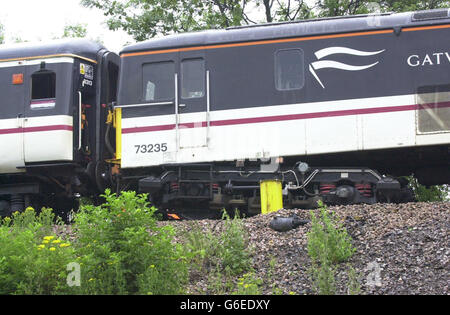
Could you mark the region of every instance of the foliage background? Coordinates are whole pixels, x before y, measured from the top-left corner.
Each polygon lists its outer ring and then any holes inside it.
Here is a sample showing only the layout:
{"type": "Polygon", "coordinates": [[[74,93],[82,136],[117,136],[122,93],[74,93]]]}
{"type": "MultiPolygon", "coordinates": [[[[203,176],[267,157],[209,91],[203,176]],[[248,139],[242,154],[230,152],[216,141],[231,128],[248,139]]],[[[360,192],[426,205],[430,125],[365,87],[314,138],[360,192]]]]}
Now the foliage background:
{"type": "Polygon", "coordinates": [[[128,1],[94,0],[80,0],[83,6],[100,9],[107,18],[108,27],[112,30],[124,30],[137,41],[142,41],[160,35],[165,35],[178,32],[184,32],[247,25],[264,22],[276,22],[300,20],[318,17],[331,17],[347,15],[389,12],[400,12],[450,7],[450,1],[446,0],[341,0],[212,0],[205,1],[199,0],[132,0],[128,1]]]}

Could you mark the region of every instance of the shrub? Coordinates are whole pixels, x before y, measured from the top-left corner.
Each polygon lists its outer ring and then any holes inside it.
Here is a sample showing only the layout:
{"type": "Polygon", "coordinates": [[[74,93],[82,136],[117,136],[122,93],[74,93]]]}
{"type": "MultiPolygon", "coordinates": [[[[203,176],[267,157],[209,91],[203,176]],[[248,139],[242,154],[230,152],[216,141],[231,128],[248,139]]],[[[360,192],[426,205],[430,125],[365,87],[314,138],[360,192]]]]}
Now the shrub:
{"type": "MultiPolygon", "coordinates": [[[[57,237],[52,233],[55,217],[51,209],[43,209],[38,216],[33,208],[27,208],[23,213],[15,212],[12,217],[3,219],[0,226],[0,294],[56,294],[71,293],[72,289],[66,285],[67,272],[66,268],[67,264],[75,259],[74,250],[69,243],[57,237]]],[[[56,225],[61,223],[61,219],[56,219],[56,225]]]]}
{"type": "Polygon", "coordinates": [[[352,245],[351,238],[348,234],[345,228],[337,216],[332,211],[328,211],[327,207],[323,203],[319,202],[320,213],[316,215],[311,210],[311,230],[308,234],[308,253],[313,261],[320,261],[327,260],[334,264],[348,260],[356,250],[352,245]]]}
{"type": "Polygon", "coordinates": [[[232,275],[238,275],[251,269],[251,251],[248,247],[247,232],[240,217],[237,214],[233,219],[224,211],[223,215],[224,225],[223,230],[219,233],[214,233],[210,231],[205,232],[197,227],[185,235],[186,242],[185,246],[186,250],[186,255],[193,264],[193,266],[201,271],[203,269],[213,269],[227,270],[232,275]]]}
{"type": "Polygon", "coordinates": [[[225,219],[224,230],[220,237],[219,255],[223,268],[230,268],[231,272],[235,275],[248,271],[251,267],[251,252],[248,246],[247,232],[242,221],[237,213],[232,220],[224,211],[223,218],[225,219]]]}
{"type": "MultiPolygon", "coordinates": [[[[313,288],[318,294],[331,295],[336,293],[336,284],[335,277],[336,269],[335,264],[346,261],[353,255],[356,250],[351,243],[351,239],[342,223],[333,211],[328,211],[326,206],[321,202],[319,202],[319,214],[315,214],[311,210],[311,231],[307,234],[308,242],[308,253],[311,259],[312,263],[310,270],[313,288]]],[[[351,289],[356,291],[356,285],[353,281],[351,289]]]]}
{"type": "Polygon", "coordinates": [[[413,190],[418,202],[434,202],[445,201],[449,200],[450,190],[450,186],[446,185],[437,185],[428,187],[421,185],[415,177],[411,176],[405,178],[409,181],[408,186],[413,190]]]}
{"type": "Polygon", "coordinates": [[[348,274],[347,294],[350,295],[357,295],[361,294],[361,287],[359,282],[359,278],[361,278],[361,275],[358,275],[356,271],[353,267],[349,266],[347,274],[348,274]]]}
{"type": "Polygon", "coordinates": [[[334,265],[328,260],[322,257],[318,263],[318,261],[314,261],[310,270],[311,277],[312,281],[312,286],[314,290],[317,294],[324,295],[332,295],[336,294],[336,284],[335,277],[336,269],[334,265]]]}
{"type": "Polygon", "coordinates": [[[158,227],[156,223],[155,208],[149,206],[146,195],[138,195],[134,192],[122,192],[118,197],[107,190],[103,196],[106,201],[102,206],[84,205],[74,217],[74,228],[77,234],[76,246],[80,257],[82,279],[81,292],[93,294],[178,294],[183,292],[183,286],[187,279],[187,265],[180,246],[173,244],[174,232],[172,226],[158,227]]]}

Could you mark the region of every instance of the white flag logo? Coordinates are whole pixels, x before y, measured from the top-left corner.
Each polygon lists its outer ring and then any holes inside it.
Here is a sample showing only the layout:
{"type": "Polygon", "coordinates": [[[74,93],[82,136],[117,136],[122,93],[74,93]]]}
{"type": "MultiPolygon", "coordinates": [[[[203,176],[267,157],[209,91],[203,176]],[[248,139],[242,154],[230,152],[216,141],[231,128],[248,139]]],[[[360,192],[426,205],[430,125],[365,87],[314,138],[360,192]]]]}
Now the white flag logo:
{"type": "Polygon", "coordinates": [[[340,54],[359,56],[370,56],[377,55],[385,51],[385,49],[379,51],[371,52],[362,51],[349,48],[345,47],[329,47],[316,52],[315,55],[319,61],[312,62],[309,66],[310,71],[322,87],[322,88],[326,89],[316,72],[318,70],[328,68],[343,70],[348,71],[359,71],[371,68],[378,64],[378,61],[374,63],[366,65],[360,66],[356,66],[343,63],[331,60],[320,60],[331,55],[340,54]]]}

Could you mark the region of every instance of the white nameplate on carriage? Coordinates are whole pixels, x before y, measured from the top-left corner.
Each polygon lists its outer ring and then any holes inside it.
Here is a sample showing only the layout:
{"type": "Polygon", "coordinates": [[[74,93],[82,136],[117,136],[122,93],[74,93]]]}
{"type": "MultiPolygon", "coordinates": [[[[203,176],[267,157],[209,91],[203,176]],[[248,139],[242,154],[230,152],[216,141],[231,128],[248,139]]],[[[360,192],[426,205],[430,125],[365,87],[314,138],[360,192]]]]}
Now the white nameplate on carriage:
{"type": "Polygon", "coordinates": [[[50,109],[55,108],[56,101],[54,100],[40,100],[36,101],[31,101],[30,106],[31,109],[50,109]]]}

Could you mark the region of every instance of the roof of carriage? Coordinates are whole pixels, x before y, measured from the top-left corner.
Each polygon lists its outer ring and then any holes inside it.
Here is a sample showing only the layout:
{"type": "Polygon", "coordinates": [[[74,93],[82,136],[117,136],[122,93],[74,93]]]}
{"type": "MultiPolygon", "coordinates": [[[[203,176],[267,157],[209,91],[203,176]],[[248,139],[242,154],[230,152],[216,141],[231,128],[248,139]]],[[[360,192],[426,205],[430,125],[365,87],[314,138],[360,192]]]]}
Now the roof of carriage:
{"type": "Polygon", "coordinates": [[[73,56],[86,58],[94,61],[97,59],[97,55],[100,50],[105,49],[105,47],[96,42],[85,39],[65,39],[61,40],[55,40],[47,42],[26,43],[19,43],[7,45],[0,45],[0,62],[3,61],[22,60],[48,57],[67,56],[73,56]]]}
{"type": "Polygon", "coordinates": [[[125,47],[120,53],[123,56],[130,55],[135,52],[141,52],[155,50],[168,49],[180,47],[191,47],[246,42],[286,38],[357,32],[373,30],[391,29],[397,27],[410,27],[420,25],[429,25],[447,23],[450,21],[450,9],[438,9],[434,10],[400,13],[388,13],[376,15],[371,14],[340,17],[305,20],[281,23],[275,23],[259,24],[241,27],[233,27],[222,30],[211,30],[170,35],[145,41],[125,47]]]}

